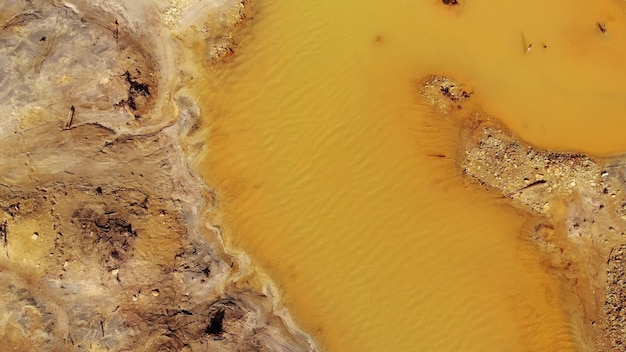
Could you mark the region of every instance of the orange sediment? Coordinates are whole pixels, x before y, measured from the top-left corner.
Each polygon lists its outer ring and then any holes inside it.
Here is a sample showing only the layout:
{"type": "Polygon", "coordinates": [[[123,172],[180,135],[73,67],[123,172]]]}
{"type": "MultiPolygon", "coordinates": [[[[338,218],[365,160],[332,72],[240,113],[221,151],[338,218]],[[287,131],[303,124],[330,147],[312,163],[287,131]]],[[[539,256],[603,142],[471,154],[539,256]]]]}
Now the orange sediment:
{"type": "MultiPolygon", "coordinates": [[[[584,348],[568,315],[562,288],[525,232],[527,217],[491,193],[468,185],[457,166],[458,129],[420,100],[416,83],[432,74],[451,75],[472,87],[471,103],[502,119],[525,140],[549,148],[607,154],[626,149],[621,131],[626,125],[622,102],[626,96],[625,75],[616,58],[624,58],[624,5],[603,1],[588,5],[534,1],[516,4],[471,0],[450,8],[437,2],[393,3],[374,2],[313,4],[304,2],[256,1],[253,23],[235,50],[235,59],[221,67],[206,65],[193,87],[202,102],[202,134],[206,146],[197,166],[207,183],[218,192],[223,216],[213,224],[223,227],[229,246],[246,251],[276,281],[295,320],[316,338],[325,351],[574,351],[584,348]]],[[[470,114],[471,105],[451,114],[470,114]]],[[[199,44],[198,58],[206,50],[199,44]]]]}

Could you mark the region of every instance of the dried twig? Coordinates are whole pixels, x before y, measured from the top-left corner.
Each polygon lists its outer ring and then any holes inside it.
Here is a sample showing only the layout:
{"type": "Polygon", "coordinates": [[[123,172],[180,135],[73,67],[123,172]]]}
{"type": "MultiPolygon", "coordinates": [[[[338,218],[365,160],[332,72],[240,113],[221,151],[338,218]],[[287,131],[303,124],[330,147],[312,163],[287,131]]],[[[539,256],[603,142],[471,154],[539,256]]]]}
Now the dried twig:
{"type": "Polygon", "coordinates": [[[69,129],[71,126],[75,113],[75,107],[72,105],[66,121],[65,128],[65,129],[69,129]]]}

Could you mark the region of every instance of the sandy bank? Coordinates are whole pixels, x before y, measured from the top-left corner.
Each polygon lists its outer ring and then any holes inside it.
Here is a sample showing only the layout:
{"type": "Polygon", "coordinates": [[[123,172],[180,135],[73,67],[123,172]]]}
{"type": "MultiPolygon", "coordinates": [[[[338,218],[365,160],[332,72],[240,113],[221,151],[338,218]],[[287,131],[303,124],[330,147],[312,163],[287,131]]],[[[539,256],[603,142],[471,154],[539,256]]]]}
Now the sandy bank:
{"type": "Polygon", "coordinates": [[[535,216],[523,231],[532,238],[543,257],[543,264],[561,284],[562,299],[571,327],[573,336],[585,350],[622,351],[626,338],[626,316],[624,312],[625,296],[623,259],[626,228],[626,181],[622,156],[600,158],[577,153],[555,152],[535,147],[523,141],[494,118],[482,112],[469,112],[451,117],[446,115],[459,99],[451,93],[450,86],[460,92],[462,84],[445,77],[430,77],[423,82],[422,94],[426,101],[433,105],[446,121],[457,125],[461,141],[457,157],[457,165],[475,187],[490,189],[511,200],[512,205],[535,216]]]}

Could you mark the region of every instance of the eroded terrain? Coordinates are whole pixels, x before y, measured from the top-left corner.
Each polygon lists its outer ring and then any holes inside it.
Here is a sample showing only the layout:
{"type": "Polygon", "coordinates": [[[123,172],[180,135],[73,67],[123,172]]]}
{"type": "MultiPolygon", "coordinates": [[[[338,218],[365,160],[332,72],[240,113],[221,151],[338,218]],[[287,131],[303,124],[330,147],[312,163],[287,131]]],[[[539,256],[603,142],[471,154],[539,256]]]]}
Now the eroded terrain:
{"type": "Polygon", "coordinates": [[[237,1],[124,2],[110,1],[4,1],[0,7],[0,98],[0,151],[0,272],[1,300],[0,336],[5,350],[34,351],[316,351],[313,341],[294,326],[284,309],[279,307],[271,291],[260,287],[251,276],[241,275],[241,258],[225,253],[218,233],[204,227],[204,213],[216,205],[219,199],[191,173],[184,138],[193,129],[200,112],[193,99],[183,94],[182,48],[176,33],[192,33],[208,44],[207,63],[218,64],[233,54],[235,32],[245,17],[245,4],[237,1]]]}
{"type": "MultiPolygon", "coordinates": [[[[547,151],[524,142],[494,118],[484,113],[474,111],[451,122],[459,125],[461,143],[457,161],[459,169],[474,183],[498,192],[502,197],[510,199],[513,205],[534,216],[526,231],[544,257],[543,265],[561,282],[562,296],[572,328],[572,332],[588,350],[623,351],[626,343],[626,316],[625,312],[626,292],[624,257],[626,245],[626,177],[622,156],[598,158],[577,153],[547,151]]],[[[449,78],[434,76],[423,81],[422,96],[444,117],[458,101],[457,94],[450,94],[450,87],[463,87],[449,78]]]]}

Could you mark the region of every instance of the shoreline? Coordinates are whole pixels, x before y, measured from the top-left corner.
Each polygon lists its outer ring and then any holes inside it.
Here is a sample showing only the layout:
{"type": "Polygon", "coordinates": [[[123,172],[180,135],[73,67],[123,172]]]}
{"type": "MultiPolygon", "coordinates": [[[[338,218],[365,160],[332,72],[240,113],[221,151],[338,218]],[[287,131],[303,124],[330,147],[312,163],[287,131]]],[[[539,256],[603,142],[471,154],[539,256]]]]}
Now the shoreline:
{"type": "Polygon", "coordinates": [[[623,156],[595,157],[579,153],[562,151],[556,152],[536,147],[522,140],[495,118],[474,108],[473,113],[453,116],[445,116],[451,111],[450,106],[459,103],[455,95],[447,94],[449,85],[461,90],[463,85],[448,78],[435,77],[424,80],[422,94],[425,99],[447,122],[456,125],[461,137],[456,163],[463,176],[471,182],[470,186],[497,192],[512,205],[532,218],[532,225],[523,231],[542,254],[544,265],[555,281],[560,283],[565,309],[572,328],[572,336],[584,349],[618,351],[623,347],[626,321],[623,311],[625,293],[621,284],[624,274],[622,262],[623,248],[623,236],[626,231],[624,177],[621,165],[623,156]],[[433,85],[441,88],[433,89],[433,85]]]}
{"type": "MultiPolygon", "coordinates": [[[[164,1],[151,4],[102,1],[70,3],[52,2],[7,3],[3,13],[4,31],[0,39],[8,44],[2,65],[24,73],[0,92],[8,98],[0,108],[7,117],[0,125],[3,149],[3,173],[0,190],[1,284],[6,287],[5,300],[0,306],[11,319],[0,322],[0,334],[11,348],[69,351],[80,350],[175,351],[255,349],[285,351],[318,351],[312,339],[297,328],[275,294],[237,278],[233,255],[212,232],[203,229],[214,195],[190,167],[196,156],[183,139],[193,126],[194,102],[184,95],[181,49],[171,36],[182,27],[203,34],[198,18],[218,20],[223,8],[193,7],[190,0],[177,9],[164,1]]],[[[236,13],[241,2],[223,3],[236,13]]],[[[249,277],[263,281],[256,273],[249,277]]],[[[250,265],[245,259],[239,265],[250,265]]]]}

